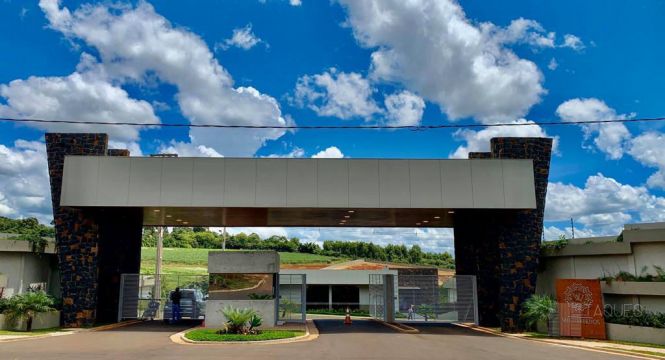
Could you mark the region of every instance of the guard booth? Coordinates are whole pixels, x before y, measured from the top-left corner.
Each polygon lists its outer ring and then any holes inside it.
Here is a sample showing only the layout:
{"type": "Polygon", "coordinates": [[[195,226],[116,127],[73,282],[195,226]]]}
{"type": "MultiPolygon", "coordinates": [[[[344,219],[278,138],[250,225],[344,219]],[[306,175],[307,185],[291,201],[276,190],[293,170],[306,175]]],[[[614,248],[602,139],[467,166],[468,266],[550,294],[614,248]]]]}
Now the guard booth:
{"type": "Polygon", "coordinates": [[[228,252],[211,252],[209,254],[209,275],[174,275],[122,274],[118,303],[118,321],[129,319],[158,320],[168,321],[171,317],[170,293],[178,286],[182,294],[181,305],[181,314],[184,319],[203,320],[211,327],[221,326],[224,320],[220,310],[227,306],[238,308],[252,308],[261,315],[266,325],[271,326],[287,322],[306,322],[306,274],[288,274],[278,275],[279,263],[279,255],[275,252],[238,251],[228,252]]]}

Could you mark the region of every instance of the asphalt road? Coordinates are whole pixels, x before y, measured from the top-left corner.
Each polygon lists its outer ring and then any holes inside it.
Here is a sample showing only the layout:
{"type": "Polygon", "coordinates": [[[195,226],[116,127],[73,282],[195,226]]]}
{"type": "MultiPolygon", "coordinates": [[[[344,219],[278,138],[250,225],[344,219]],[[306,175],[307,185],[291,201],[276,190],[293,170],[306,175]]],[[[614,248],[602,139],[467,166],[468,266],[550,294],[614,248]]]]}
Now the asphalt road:
{"type": "Polygon", "coordinates": [[[374,322],[357,320],[350,326],[344,326],[339,319],[331,320],[316,320],[320,333],[318,339],[300,343],[260,345],[226,345],[196,346],[175,344],[170,341],[169,336],[188,327],[181,325],[164,325],[158,322],[149,322],[107,331],[85,332],[65,336],[13,342],[0,343],[0,359],[61,359],[66,360],[87,359],[216,359],[301,359],[305,360],[346,359],[409,359],[486,359],[491,360],[514,359],[561,360],[629,359],[628,357],[568,348],[535,342],[500,337],[453,326],[441,327],[423,326],[420,334],[401,334],[374,322]]]}

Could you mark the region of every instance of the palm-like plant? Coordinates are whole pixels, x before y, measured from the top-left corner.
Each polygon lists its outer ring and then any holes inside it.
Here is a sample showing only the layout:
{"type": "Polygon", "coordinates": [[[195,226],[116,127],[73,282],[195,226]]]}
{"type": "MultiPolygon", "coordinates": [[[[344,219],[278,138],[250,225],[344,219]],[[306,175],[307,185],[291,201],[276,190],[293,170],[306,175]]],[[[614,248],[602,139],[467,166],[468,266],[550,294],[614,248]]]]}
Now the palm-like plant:
{"type": "Polygon", "coordinates": [[[549,332],[549,322],[550,318],[556,311],[557,304],[555,299],[551,296],[547,295],[539,295],[535,294],[523,303],[522,310],[522,317],[524,320],[527,328],[534,328],[539,321],[546,321],[547,326],[549,332]]]}
{"type": "Polygon", "coordinates": [[[221,310],[222,313],[227,320],[226,325],[226,330],[228,333],[239,334],[247,334],[251,329],[251,323],[255,317],[260,318],[256,312],[252,309],[247,308],[243,309],[239,309],[233,308],[229,306],[221,310]]]}
{"type": "Polygon", "coordinates": [[[37,291],[35,292],[28,292],[12,296],[6,303],[4,313],[12,326],[16,326],[19,320],[26,319],[26,329],[29,333],[32,329],[32,322],[36,314],[53,310],[54,300],[43,291],[37,291]]]}

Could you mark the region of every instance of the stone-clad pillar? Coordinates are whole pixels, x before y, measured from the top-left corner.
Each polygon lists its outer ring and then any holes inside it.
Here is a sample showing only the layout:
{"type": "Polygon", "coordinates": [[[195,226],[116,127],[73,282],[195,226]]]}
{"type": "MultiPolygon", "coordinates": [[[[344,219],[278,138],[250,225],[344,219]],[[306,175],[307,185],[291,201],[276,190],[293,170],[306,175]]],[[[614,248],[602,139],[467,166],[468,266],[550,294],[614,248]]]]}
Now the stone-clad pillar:
{"type": "Polygon", "coordinates": [[[47,152],[52,200],[61,283],[61,292],[63,301],[62,318],[63,325],[69,327],[76,327],[92,325],[95,315],[97,296],[97,286],[99,227],[93,212],[70,208],[60,206],[60,201],[65,155],[106,155],[109,137],[105,134],[73,134],[47,133],[46,138],[47,152]]]}
{"type": "Polygon", "coordinates": [[[499,226],[498,239],[500,251],[501,275],[501,284],[499,296],[502,307],[501,312],[501,325],[502,331],[513,332],[521,330],[520,316],[522,303],[535,292],[541,240],[542,236],[545,204],[553,140],[549,138],[493,138],[491,142],[491,150],[493,158],[502,159],[533,159],[534,180],[536,203],[536,209],[517,211],[511,222],[504,222],[499,226]]]}
{"type": "Polygon", "coordinates": [[[461,275],[475,275],[477,279],[480,324],[486,326],[501,326],[503,332],[512,332],[520,330],[521,304],[535,292],[536,278],[543,224],[543,220],[552,144],[552,138],[493,138],[491,142],[491,152],[468,154],[471,159],[534,159],[534,182],[536,194],[536,209],[530,210],[458,210],[455,214],[455,244],[456,272],[461,275]]]}
{"type": "Polygon", "coordinates": [[[108,149],[108,136],[104,134],[72,134],[50,133],[46,135],[47,151],[60,274],[62,296],[63,300],[62,321],[63,325],[69,327],[92,326],[95,321],[112,322],[117,319],[119,286],[121,273],[139,273],[142,226],[142,208],[108,208],[80,209],[60,206],[60,200],[63,176],[64,160],[66,155],[109,156],[129,156],[129,151],[120,149],[108,149]]]}

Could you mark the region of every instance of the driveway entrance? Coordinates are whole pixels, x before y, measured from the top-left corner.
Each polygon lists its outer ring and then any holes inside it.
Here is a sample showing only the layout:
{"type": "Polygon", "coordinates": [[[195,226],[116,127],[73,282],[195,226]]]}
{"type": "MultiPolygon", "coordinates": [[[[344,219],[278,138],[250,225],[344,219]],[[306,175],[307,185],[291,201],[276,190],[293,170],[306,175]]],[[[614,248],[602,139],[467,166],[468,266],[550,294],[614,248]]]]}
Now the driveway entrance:
{"type": "Polygon", "coordinates": [[[396,332],[379,324],[368,321],[355,321],[349,326],[343,326],[341,320],[316,320],[321,329],[318,339],[306,342],[266,345],[182,345],[171,342],[169,336],[190,326],[189,324],[166,326],[152,322],[142,323],[107,331],[83,332],[67,336],[4,343],[0,343],[0,354],[3,359],[51,359],[55,360],[102,359],[156,359],[160,360],[181,359],[263,359],[267,360],[282,359],[308,360],[314,358],[322,360],[333,359],[362,359],[401,360],[463,359],[498,360],[523,358],[545,360],[584,360],[630,359],[623,356],[594,352],[484,334],[452,325],[432,327],[421,327],[421,334],[405,334],[396,332]]]}

